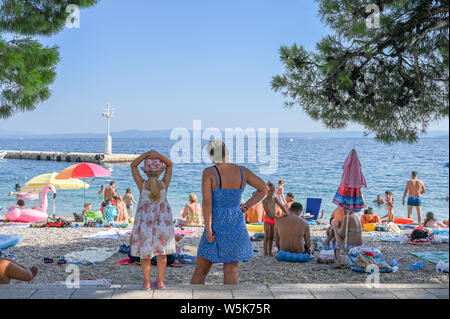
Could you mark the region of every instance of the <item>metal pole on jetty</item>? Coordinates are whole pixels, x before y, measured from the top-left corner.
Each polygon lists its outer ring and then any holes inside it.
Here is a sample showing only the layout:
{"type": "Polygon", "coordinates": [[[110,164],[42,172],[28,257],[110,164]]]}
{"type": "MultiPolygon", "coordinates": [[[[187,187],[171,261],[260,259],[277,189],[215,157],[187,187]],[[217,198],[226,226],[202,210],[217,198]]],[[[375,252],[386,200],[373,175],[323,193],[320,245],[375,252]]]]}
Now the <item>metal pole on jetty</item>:
{"type": "Polygon", "coordinates": [[[111,119],[114,115],[114,110],[111,110],[110,104],[108,102],[107,107],[107,109],[101,115],[107,118],[107,134],[105,142],[105,154],[108,155],[112,154],[112,139],[110,135],[110,117],[111,119]]]}

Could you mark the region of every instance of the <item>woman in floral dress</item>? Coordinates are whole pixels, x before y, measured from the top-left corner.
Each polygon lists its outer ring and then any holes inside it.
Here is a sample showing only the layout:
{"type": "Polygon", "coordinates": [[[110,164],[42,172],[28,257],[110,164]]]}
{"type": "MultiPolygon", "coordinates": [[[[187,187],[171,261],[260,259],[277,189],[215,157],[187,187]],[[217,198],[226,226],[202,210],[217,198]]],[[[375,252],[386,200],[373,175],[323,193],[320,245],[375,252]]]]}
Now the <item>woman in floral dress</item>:
{"type": "Polygon", "coordinates": [[[168,158],[153,150],[143,154],[133,161],[131,165],[131,169],[133,177],[140,192],[140,198],[137,207],[135,219],[131,239],[131,256],[140,256],[144,280],[143,289],[147,290],[155,287],[160,289],[165,288],[164,277],[167,264],[167,255],[174,254],[176,250],[173,218],[170,206],[167,200],[167,192],[170,182],[172,174],[172,163],[168,158]],[[157,256],[158,279],[153,282],[150,279],[151,257],[157,256]],[[148,178],[144,180],[138,169],[139,164],[145,160],[142,170],[148,178]],[[159,177],[164,171],[164,176],[160,181],[159,177]]]}

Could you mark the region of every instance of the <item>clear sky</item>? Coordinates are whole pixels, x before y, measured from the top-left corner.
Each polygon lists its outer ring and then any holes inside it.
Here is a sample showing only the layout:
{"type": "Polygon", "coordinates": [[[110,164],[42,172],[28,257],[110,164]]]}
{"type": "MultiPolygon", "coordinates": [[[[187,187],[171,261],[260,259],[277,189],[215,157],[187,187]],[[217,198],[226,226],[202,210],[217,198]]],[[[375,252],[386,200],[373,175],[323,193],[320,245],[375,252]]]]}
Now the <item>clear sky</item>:
{"type": "MultiPolygon", "coordinates": [[[[281,131],[325,131],[320,123],[313,121],[298,108],[289,110],[283,108],[283,97],[271,90],[270,83],[273,76],[284,72],[277,53],[281,45],[301,44],[310,49],[328,32],[317,16],[317,7],[313,0],[137,0],[130,1],[101,0],[95,7],[81,11],[80,29],[65,29],[57,35],[43,40],[44,44],[60,46],[61,57],[56,80],[52,87],[52,97],[30,113],[20,113],[7,120],[0,120],[0,129],[40,133],[103,132],[106,126],[100,114],[109,101],[117,113],[112,122],[112,131],[133,129],[146,130],[169,129],[176,127],[192,128],[192,120],[202,120],[203,127],[216,127],[222,129],[229,127],[277,128],[281,131]]],[[[441,123],[434,123],[430,129],[448,130],[448,120],[441,123]]],[[[359,130],[361,127],[351,126],[348,130],[359,130]]]]}

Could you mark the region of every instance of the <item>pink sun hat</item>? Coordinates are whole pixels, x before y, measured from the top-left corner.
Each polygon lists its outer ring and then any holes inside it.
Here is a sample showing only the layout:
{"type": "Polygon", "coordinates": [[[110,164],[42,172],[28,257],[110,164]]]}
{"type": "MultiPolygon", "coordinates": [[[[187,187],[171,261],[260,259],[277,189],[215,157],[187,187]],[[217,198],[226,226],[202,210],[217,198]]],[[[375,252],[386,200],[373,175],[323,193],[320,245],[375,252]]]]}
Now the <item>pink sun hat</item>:
{"type": "Polygon", "coordinates": [[[159,172],[165,170],[166,167],[162,161],[158,159],[146,159],[143,166],[141,168],[143,171],[148,172],[159,172]]]}

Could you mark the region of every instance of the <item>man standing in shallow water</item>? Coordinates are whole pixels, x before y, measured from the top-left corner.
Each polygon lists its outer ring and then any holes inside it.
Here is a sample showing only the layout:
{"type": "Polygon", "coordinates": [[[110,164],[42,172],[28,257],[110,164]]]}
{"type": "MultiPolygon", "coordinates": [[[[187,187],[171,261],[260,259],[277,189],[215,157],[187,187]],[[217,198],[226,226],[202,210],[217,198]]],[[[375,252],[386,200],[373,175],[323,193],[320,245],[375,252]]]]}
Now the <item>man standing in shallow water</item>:
{"type": "Polygon", "coordinates": [[[116,192],[115,187],[116,184],[115,181],[111,181],[110,184],[110,186],[104,190],[104,200],[106,201],[108,200],[113,201],[114,196],[116,196],[116,192]]]}
{"type": "Polygon", "coordinates": [[[407,200],[408,208],[408,218],[411,218],[413,207],[416,207],[418,218],[418,224],[421,224],[421,195],[425,193],[426,189],[424,184],[421,180],[417,179],[418,172],[414,171],[411,174],[411,180],[408,181],[404,192],[403,199],[403,205],[405,205],[405,199],[409,191],[408,202],[407,200]]]}

